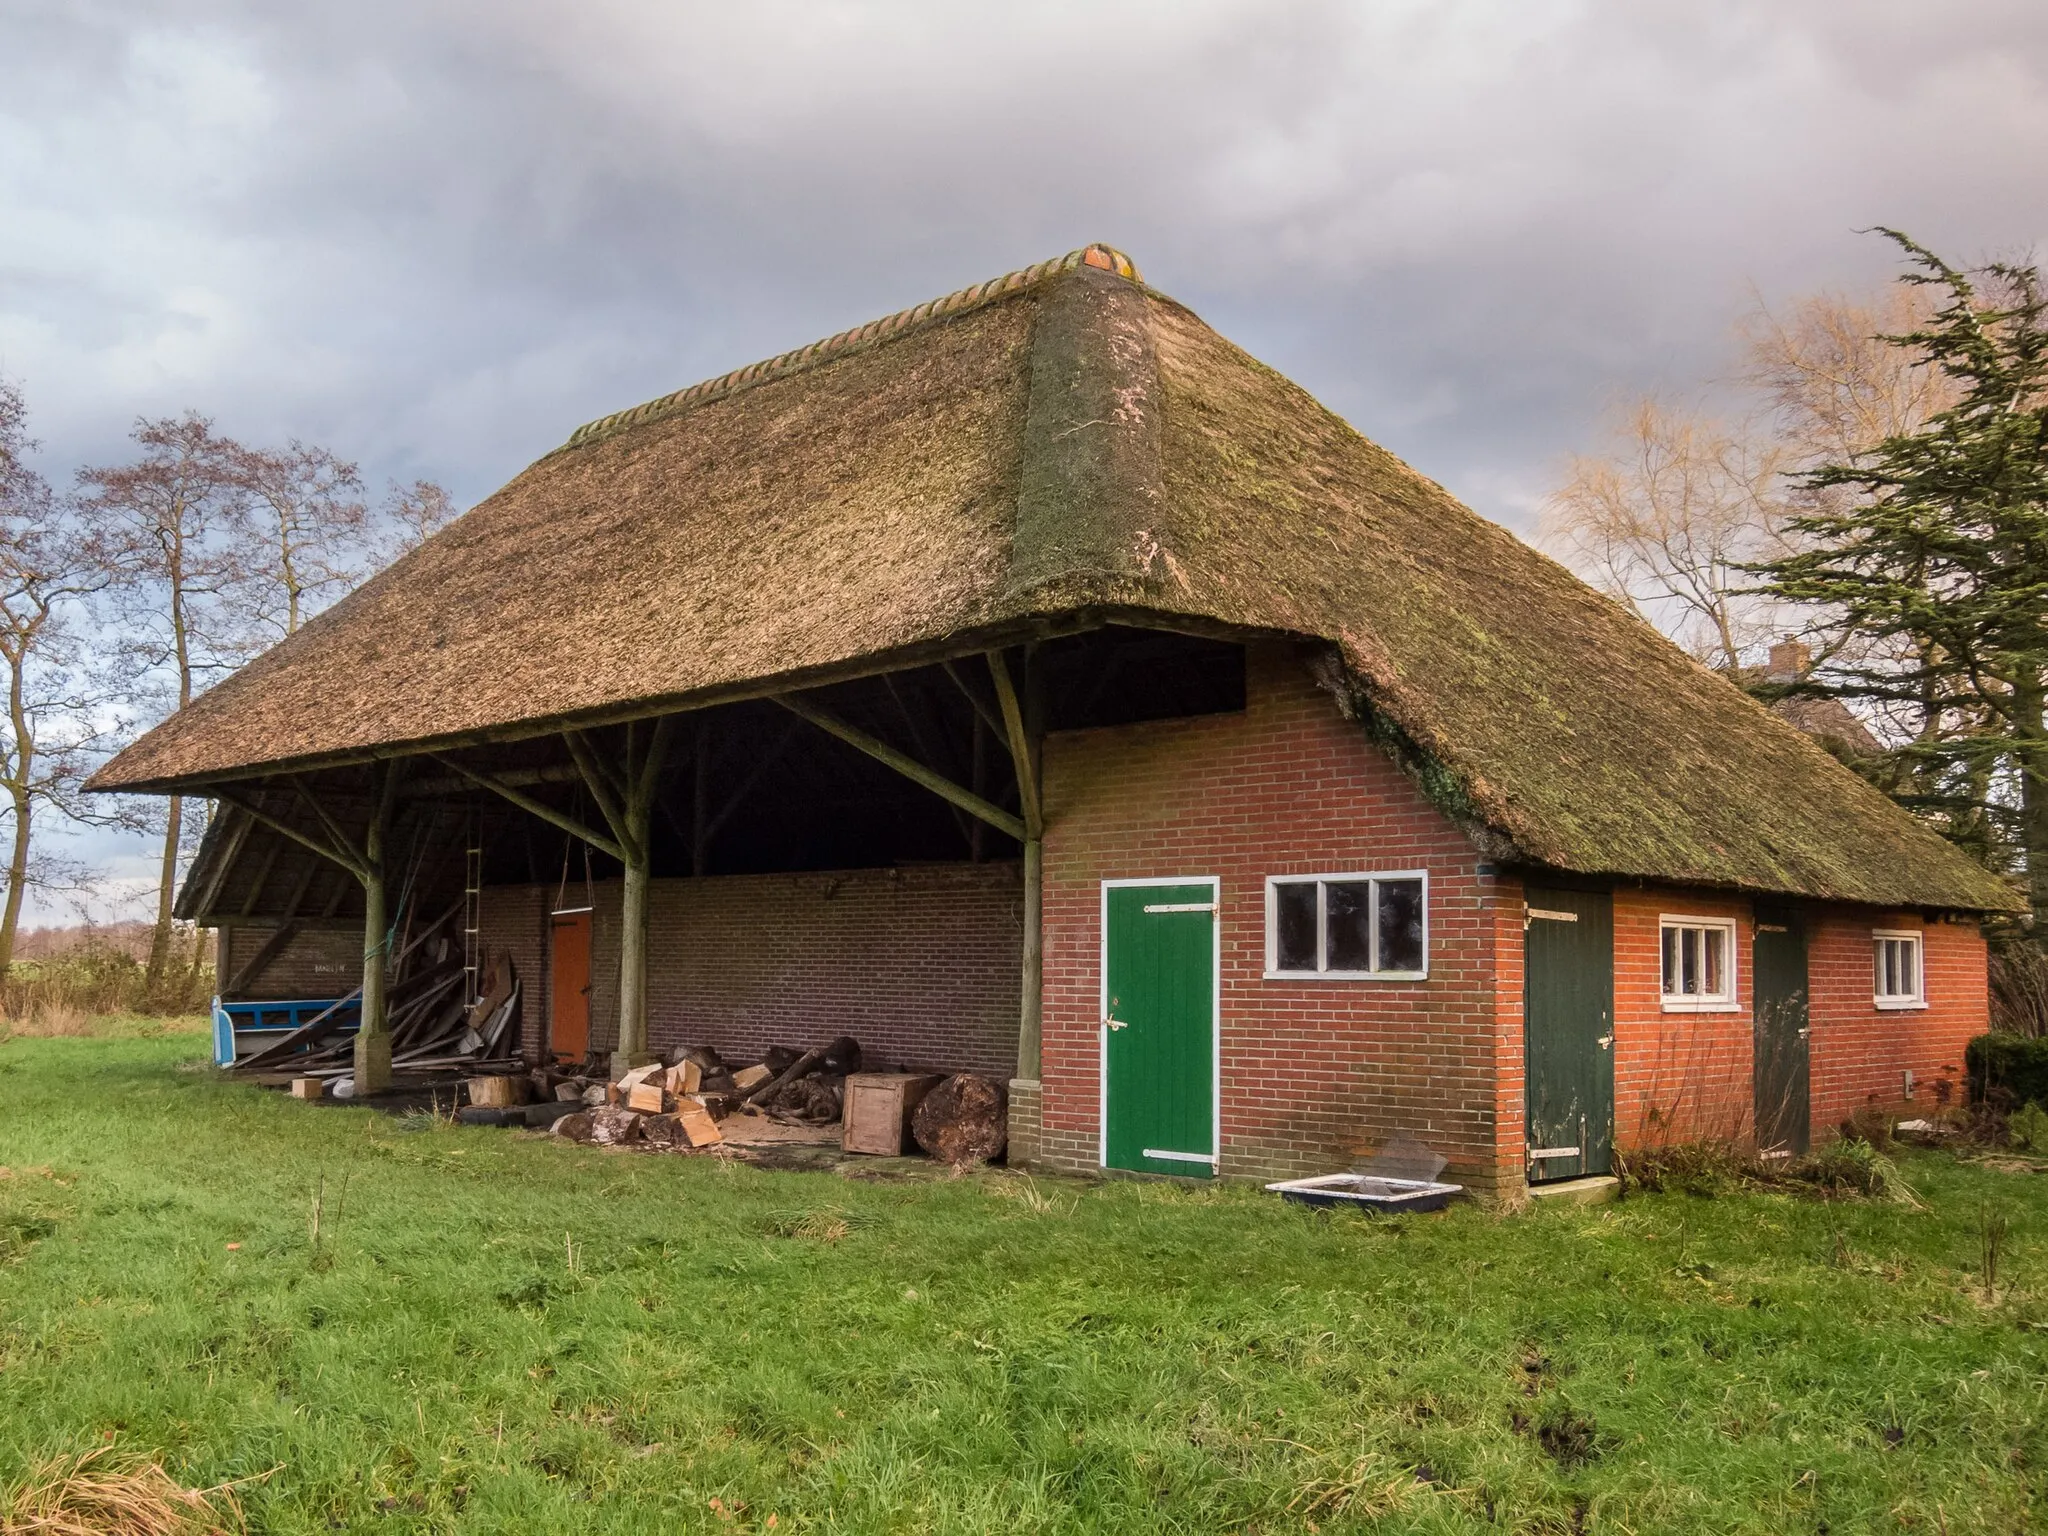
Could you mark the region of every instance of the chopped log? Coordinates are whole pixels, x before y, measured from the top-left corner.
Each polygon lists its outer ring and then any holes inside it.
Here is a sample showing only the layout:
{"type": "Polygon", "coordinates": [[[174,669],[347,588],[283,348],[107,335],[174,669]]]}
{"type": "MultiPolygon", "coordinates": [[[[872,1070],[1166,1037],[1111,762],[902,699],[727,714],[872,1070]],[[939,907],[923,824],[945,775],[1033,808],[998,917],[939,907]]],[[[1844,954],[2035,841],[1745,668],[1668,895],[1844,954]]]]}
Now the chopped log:
{"type": "Polygon", "coordinates": [[[742,1068],[730,1075],[734,1087],[743,1097],[753,1090],[764,1086],[773,1080],[775,1073],[765,1063],[742,1068]]]}
{"type": "Polygon", "coordinates": [[[584,1086],[574,1080],[557,1083],[551,1095],[558,1101],[575,1103],[583,1100],[585,1092],[584,1086]]]}
{"type": "Polygon", "coordinates": [[[780,1045],[770,1045],[762,1055],[761,1065],[766,1066],[773,1075],[779,1075],[800,1058],[801,1053],[789,1047],[780,1045]]]}
{"type": "Polygon", "coordinates": [[[608,1101],[613,1085],[598,1083],[585,1088],[581,1096],[584,1104],[592,1108],[603,1107],[608,1101]]]}
{"type": "Polygon", "coordinates": [[[701,1085],[703,1073],[697,1061],[686,1059],[668,1069],[663,1077],[663,1085],[670,1093],[678,1096],[697,1092],[701,1085]]]}
{"type": "Polygon", "coordinates": [[[556,1120],[550,1128],[552,1134],[574,1141],[585,1142],[591,1140],[594,1126],[594,1111],[583,1110],[568,1114],[556,1120]]]}
{"type": "Polygon", "coordinates": [[[467,1082],[469,1101],[473,1106],[503,1109],[525,1104],[531,1099],[532,1085],[529,1079],[523,1076],[503,1075],[470,1077],[467,1082]]]}
{"type": "Polygon", "coordinates": [[[612,1107],[591,1111],[591,1142],[600,1145],[620,1145],[641,1140],[644,1134],[643,1116],[630,1110],[612,1107]]]}
{"type": "Polygon", "coordinates": [[[842,1077],[861,1069],[862,1052],[859,1043],[851,1037],[843,1035],[835,1038],[825,1046],[819,1062],[821,1071],[842,1077]]]}
{"type": "Polygon", "coordinates": [[[630,1069],[617,1079],[618,1086],[623,1090],[628,1090],[657,1077],[667,1070],[659,1061],[630,1069]]]}
{"type": "Polygon", "coordinates": [[[743,1102],[764,1097],[803,1077],[814,1068],[824,1053],[823,1048],[817,1048],[803,1054],[769,1083],[765,1086],[753,1088],[743,1091],[743,1102]]]}
{"type": "Polygon", "coordinates": [[[1007,1145],[1007,1091],[1002,1083],[974,1074],[960,1074],[950,1077],[926,1094],[913,1115],[913,1130],[917,1142],[930,1155],[957,1167],[1000,1157],[1007,1145]]]}
{"type": "Polygon", "coordinates": [[[297,1077],[292,1080],[290,1087],[291,1096],[303,1100],[316,1100],[326,1097],[326,1083],[324,1079],[316,1077],[297,1077]]]}
{"type": "Polygon", "coordinates": [[[728,1071],[728,1064],[716,1049],[708,1046],[694,1046],[684,1048],[673,1059],[673,1065],[680,1065],[686,1061],[695,1063],[703,1075],[707,1077],[728,1071]]]}
{"type": "Polygon", "coordinates": [[[690,1097],[678,1100],[674,1121],[691,1147],[704,1147],[722,1143],[723,1137],[715,1120],[705,1106],[690,1097]]]}
{"type": "Polygon", "coordinates": [[[645,1081],[635,1084],[626,1090],[625,1104],[628,1109],[649,1114],[661,1114],[669,1097],[659,1082],[645,1081]]]}

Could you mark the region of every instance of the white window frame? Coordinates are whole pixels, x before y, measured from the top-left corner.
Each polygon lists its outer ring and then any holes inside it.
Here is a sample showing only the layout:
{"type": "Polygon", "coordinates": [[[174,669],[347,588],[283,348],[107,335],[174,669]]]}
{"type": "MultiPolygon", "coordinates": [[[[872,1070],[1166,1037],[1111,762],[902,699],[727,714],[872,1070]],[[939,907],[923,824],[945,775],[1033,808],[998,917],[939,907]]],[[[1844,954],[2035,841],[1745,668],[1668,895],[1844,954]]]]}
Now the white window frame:
{"type": "Polygon", "coordinates": [[[1659,916],[1659,980],[1662,1011],[1669,1013],[1737,1012],[1741,1010],[1738,937],[1740,925],[1735,918],[1677,913],[1666,913],[1659,916]],[[1663,970],[1666,934],[1675,929],[1718,930],[1724,934],[1724,990],[1714,994],[1686,995],[1665,992],[1663,970]]]}
{"type": "Polygon", "coordinates": [[[1872,933],[1873,987],[1873,1004],[1880,1011],[1902,1011],[1928,1008],[1925,963],[1924,929],[1874,929],[1872,933]],[[1882,969],[1880,958],[1884,944],[1889,941],[1908,941],[1913,948],[1916,989],[1912,995],[1887,995],[1879,990],[1882,969]]]}
{"type": "MultiPolygon", "coordinates": [[[[1291,981],[1356,981],[1409,983],[1428,979],[1430,944],[1430,895],[1428,871],[1419,869],[1277,875],[1266,877],[1264,979],[1291,981]],[[1277,889],[1285,885],[1370,882],[1419,881],[1421,885],[1423,966],[1411,971],[1369,970],[1283,970],[1278,967],[1277,889]]],[[[1319,891],[1317,903],[1317,960],[1320,967],[1327,958],[1327,897],[1319,891]]],[[[1371,904],[1371,949],[1376,958],[1378,951],[1378,903],[1375,889],[1371,904]]]]}

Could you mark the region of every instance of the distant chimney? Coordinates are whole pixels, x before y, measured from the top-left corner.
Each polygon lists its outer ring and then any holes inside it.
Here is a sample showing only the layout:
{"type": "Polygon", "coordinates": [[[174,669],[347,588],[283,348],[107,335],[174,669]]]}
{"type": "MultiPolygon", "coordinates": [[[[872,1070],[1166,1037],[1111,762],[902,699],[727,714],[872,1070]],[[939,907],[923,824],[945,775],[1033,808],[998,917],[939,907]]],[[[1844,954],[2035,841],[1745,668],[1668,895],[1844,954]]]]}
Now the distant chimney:
{"type": "Polygon", "coordinates": [[[1770,683],[1794,684],[1804,678],[1811,665],[1810,649],[1798,640],[1788,638],[1775,643],[1770,647],[1766,678],[1770,683]]]}

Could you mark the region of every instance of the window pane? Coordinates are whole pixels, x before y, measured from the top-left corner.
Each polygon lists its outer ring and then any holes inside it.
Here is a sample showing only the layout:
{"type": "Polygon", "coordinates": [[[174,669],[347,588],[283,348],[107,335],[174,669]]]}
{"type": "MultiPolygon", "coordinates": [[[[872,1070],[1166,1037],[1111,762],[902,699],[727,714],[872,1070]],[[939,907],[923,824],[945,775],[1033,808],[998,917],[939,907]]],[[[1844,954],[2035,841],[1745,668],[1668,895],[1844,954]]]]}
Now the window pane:
{"type": "Polygon", "coordinates": [[[1326,883],[1327,969],[1345,971],[1366,971],[1371,968],[1370,941],[1371,882],[1326,883]]]}
{"type": "Polygon", "coordinates": [[[1899,940],[1898,945],[1900,961],[1900,995],[1906,997],[1917,997],[1919,993],[1919,982],[1917,973],[1918,945],[1910,940],[1899,940]]]}
{"type": "Polygon", "coordinates": [[[1316,971],[1316,883],[1310,882],[1277,884],[1274,888],[1275,916],[1275,968],[1284,971],[1316,971]]]}
{"type": "Polygon", "coordinates": [[[1681,933],[1677,928],[1665,927],[1662,933],[1662,990],[1667,997],[1677,995],[1680,990],[1680,953],[1681,933]]]}
{"type": "Polygon", "coordinates": [[[1689,997],[1697,995],[1699,988],[1699,971],[1700,932],[1696,929],[1681,929],[1682,944],[1681,993],[1689,997]]]}
{"type": "Polygon", "coordinates": [[[1724,952],[1725,932],[1719,929],[1702,929],[1701,933],[1703,946],[1702,995],[1719,996],[1725,992],[1724,952]]]}
{"type": "Polygon", "coordinates": [[[1890,994],[1889,941],[1880,939],[1875,941],[1875,988],[1878,996],[1886,996],[1890,994]]]}
{"type": "Polygon", "coordinates": [[[1419,880],[1394,880],[1377,882],[1378,899],[1377,903],[1379,947],[1378,968],[1383,971],[1419,972],[1424,969],[1424,917],[1423,882],[1419,880]]]}

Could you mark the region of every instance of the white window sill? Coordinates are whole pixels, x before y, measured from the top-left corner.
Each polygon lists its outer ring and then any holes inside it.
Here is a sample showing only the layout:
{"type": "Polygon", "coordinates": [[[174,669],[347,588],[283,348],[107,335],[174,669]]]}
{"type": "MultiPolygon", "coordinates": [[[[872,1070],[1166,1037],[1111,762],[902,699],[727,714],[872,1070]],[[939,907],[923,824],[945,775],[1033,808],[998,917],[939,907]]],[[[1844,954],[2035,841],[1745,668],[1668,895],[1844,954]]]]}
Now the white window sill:
{"type": "Polygon", "coordinates": [[[1742,1011],[1744,1005],[1737,999],[1683,999],[1663,998],[1661,1006],[1664,1013],[1733,1013],[1742,1011]]]}
{"type": "Polygon", "coordinates": [[[1926,999],[1898,999],[1874,998],[1874,1007],[1881,1011],[1902,1011],[1925,1010],[1930,1006],[1926,999]]]}
{"type": "Polygon", "coordinates": [[[1402,972],[1324,971],[1320,972],[1268,970],[1262,973],[1262,979],[1270,981],[1353,981],[1409,983],[1427,980],[1427,971],[1402,972]]]}

